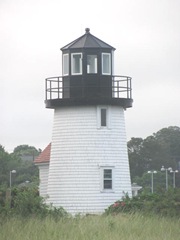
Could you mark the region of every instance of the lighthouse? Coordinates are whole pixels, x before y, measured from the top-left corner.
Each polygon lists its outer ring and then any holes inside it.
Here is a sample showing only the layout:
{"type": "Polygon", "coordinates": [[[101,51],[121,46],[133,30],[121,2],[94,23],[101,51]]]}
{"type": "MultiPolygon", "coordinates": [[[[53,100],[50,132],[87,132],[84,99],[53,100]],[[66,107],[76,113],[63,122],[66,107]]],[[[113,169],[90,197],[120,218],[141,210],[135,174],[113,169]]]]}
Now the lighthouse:
{"type": "Polygon", "coordinates": [[[114,54],[115,48],[91,34],[89,28],[85,28],[85,34],[61,48],[62,54],[62,76],[46,78],[46,97],[45,102],[46,108],[54,109],[54,116],[51,147],[47,176],[47,203],[57,207],[61,206],[68,212],[72,214],[101,213],[111,204],[120,199],[127,194],[131,197],[131,186],[125,127],[124,111],[128,108],[132,107],[131,82],[131,77],[114,75],[114,54]]]}

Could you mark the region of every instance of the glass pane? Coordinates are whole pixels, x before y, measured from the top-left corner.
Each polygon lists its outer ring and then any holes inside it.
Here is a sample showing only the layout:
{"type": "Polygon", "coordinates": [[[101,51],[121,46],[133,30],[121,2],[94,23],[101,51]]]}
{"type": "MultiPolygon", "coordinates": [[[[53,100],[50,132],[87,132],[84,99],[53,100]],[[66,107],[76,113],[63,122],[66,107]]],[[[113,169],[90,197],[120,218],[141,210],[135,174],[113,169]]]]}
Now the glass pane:
{"type": "Polygon", "coordinates": [[[101,109],[101,126],[106,126],[106,109],[101,109]]]}
{"type": "Polygon", "coordinates": [[[112,189],[112,180],[104,180],[104,189],[112,189]]]}
{"type": "Polygon", "coordinates": [[[68,75],[69,73],[69,60],[68,62],[69,59],[68,54],[64,54],[66,55],[63,55],[63,75],[68,75]]]}
{"type": "Polygon", "coordinates": [[[105,74],[110,74],[111,70],[110,72],[110,54],[103,54],[102,57],[102,73],[105,74]]]}
{"type": "Polygon", "coordinates": [[[104,179],[112,179],[112,170],[110,169],[104,169],[104,179]]]}
{"type": "Polygon", "coordinates": [[[76,74],[77,73],[81,73],[81,68],[82,70],[81,63],[81,54],[73,54],[72,59],[72,73],[76,74]]]}
{"type": "Polygon", "coordinates": [[[87,73],[97,73],[97,56],[95,55],[88,55],[87,58],[87,73]]]}

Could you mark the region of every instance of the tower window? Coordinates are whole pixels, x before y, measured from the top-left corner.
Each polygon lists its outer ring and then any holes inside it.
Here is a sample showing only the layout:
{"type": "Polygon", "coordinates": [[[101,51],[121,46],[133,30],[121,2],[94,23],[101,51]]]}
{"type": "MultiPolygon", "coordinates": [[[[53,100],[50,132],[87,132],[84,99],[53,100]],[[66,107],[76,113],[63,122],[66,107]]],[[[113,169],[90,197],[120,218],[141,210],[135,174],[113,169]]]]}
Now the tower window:
{"type": "Polygon", "coordinates": [[[102,127],[107,126],[107,112],[106,108],[101,108],[101,125],[102,127]]]}
{"type": "Polygon", "coordinates": [[[109,106],[97,106],[97,128],[99,129],[103,129],[103,130],[107,129],[110,130],[111,128],[111,107],[109,106]]]}
{"type": "Polygon", "coordinates": [[[112,189],[112,169],[104,169],[104,176],[103,185],[103,189],[112,189]]]}
{"type": "Polygon", "coordinates": [[[71,69],[72,75],[81,74],[82,74],[82,54],[80,53],[73,53],[71,56],[71,69]]]}
{"type": "Polygon", "coordinates": [[[102,53],[102,74],[106,75],[110,75],[111,73],[111,54],[109,53],[102,53]]]}
{"type": "Polygon", "coordinates": [[[97,55],[87,55],[87,73],[89,74],[93,73],[97,73],[97,55]]]}
{"type": "Polygon", "coordinates": [[[110,193],[114,192],[114,183],[115,175],[114,177],[115,171],[114,166],[100,166],[101,182],[101,189],[100,187],[101,192],[110,192],[110,193]]]}
{"type": "Polygon", "coordinates": [[[69,55],[68,54],[64,54],[63,57],[63,75],[68,75],[69,73],[69,55]]]}

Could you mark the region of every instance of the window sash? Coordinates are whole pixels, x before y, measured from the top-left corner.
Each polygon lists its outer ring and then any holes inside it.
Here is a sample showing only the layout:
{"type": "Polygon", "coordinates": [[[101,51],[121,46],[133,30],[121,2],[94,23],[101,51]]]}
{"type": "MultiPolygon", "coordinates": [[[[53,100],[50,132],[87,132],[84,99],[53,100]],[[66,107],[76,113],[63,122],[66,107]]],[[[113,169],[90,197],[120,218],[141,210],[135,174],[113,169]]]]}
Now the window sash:
{"type": "Polygon", "coordinates": [[[110,75],[111,73],[111,54],[109,53],[102,53],[102,74],[106,75],[110,75]]]}
{"type": "Polygon", "coordinates": [[[105,108],[101,108],[101,125],[102,127],[106,127],[107,125],[107,109],[105,108]]]}
{"type": "Polygon", "coordinates": [[[105,193],[114,193],[114,187],[115,171],[115,166],[110,165],[106,165],[106,164],[104,165],[99,165],[100,171],[100,192],[105,193]]]}
{"type": "Polygon", "coordinates": [[[87,55],[87,72],[88,74],[97,73],[97,55],[87,55]]]}
{"type": "Polygon", "coordinates": [[[63,75],[68,75],[69,73],[69,55],[68,54],[64,54],[63,57],[63,75]]]}
{"type": "Polygon", "coordinates": [[[104,180],[104,184],[103,189],[106,190],[104,189],[108,189],[112,190],[112,180],[104,180]]]}
{"type": "Polygon", "coordinates": [[[81,74],[82,74],[82,53],[73,53],[71,56],[71,69],[72,75],[81,74]]]}
{"type": "Polygon", "coordinates": [[[112,190],[113,186],[112,185],[112,169],[103,169],[103,190],[112,190]]]}
{"type": "Polygon", "coordinates": [[[102,130],[109,129],[109,131],[112,127],[111,126],[111,106],[105,105],[100,105],[98,106],[97,107],[97,129],[104,129],[102,130]],[[105,110],[102,110],[103,109],[105,110]]]}
{"type": "Polygon", "coordinates": [[[112,179],[112,169],[104,169],[104,179],[112,179]]]}

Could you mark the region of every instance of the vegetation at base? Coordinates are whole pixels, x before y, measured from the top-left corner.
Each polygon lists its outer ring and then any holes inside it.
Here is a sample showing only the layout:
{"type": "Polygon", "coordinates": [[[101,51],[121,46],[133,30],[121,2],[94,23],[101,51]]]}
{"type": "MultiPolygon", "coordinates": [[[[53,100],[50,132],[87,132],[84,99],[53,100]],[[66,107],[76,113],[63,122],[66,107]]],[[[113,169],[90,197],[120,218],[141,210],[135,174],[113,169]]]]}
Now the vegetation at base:
{"type": "Polygon", "coordinates": [[[159,240],[166,239],[175,240],[179,239],[179,223],[180,223],[177,219],[161,218],[154,216],[144,216],[140,214],[120,214],[122,215],[110,216],[89,216],[70,218],[61,218],[58,222],[53,219],[48,217],[41,219],[35,217],[26,219],[26,222],[22,219],[16,218],[12,218],[7,221],[1,221],[1,231],[0,235],[1,240],[13,239],[14,240],[27,240],[31,239],[36,240],[50,240],[48,239],[57,240],[104,240],[117,240],[121,239],[126,240],[159,240]]]}
{"type": "Polygon", "coordinates": [[[139,213],[151,215],[155,215],[167,217],[180,217],[180,189],[170,189],[167,191],[159,191],[159,193],[149,194],[151,193],[142,193],[137,196],[130,198],[126,196],[121,200],[117,201],[106,209],[105,213],[108,214],[132,213],[139,213]]]}
{"type": "MultiPolygon", "coordinates": [[[[157,193],[152,194],[143,192],[136,196],[131,198],[127,195],[121,200],[117,201],[110,206],[105,210],[105,215],[111,214],[115,215],[121,213],[141,213],[151,215],[156,215],[166,217],[180,217],[180,189],[170,189],[167,191],[162,190],[157,193]]],[[[25,218],[34,217],[41,217],[39,218],[50,216],[57,220],[69,216],[67,212],[61,207],[59,208],[51,207],[46,205],[43,198],[39,196],[38,189],[34,186],[29,187],[13,188],[11,194],[11,199],[7,197],[8,192],[4,193],[2,188],[0,194],[0,217],[10,217],[17,216],[25,218]]]]}
{"type": "Polygon", "coordinates": [[[159,171],[163,165],[166,168],[172,167],[173,171],[179,168],[180,158],[180,127],[169,127],[163,129],[144,139],[140,138],[132,138],[128,143],[128,151],[130,163],[130,169],[132,181],[143,187],[143,192],[139,195],[131,199],[127,196],[111,205],[102,216],[77,216],[73,218],[62,208],[55,208],[47,206],[42,198],[38,195],[38,168],[34,165],[33,160],[42,151],[27,145],[21,145],[14,149],[13,153],[8,153],[0,144],[0,225],[1,229],[0,238],[2,240],[10,239],[17,240],[35,239],[42,240],[51,239],[55,240],[64,239],[84,240],[89,239],[98,240],[103,239],[144,240],[179,239],[180,199],[180,172],[175,175],[177,189],[171,189],[173,181],[172,173],[168,172],[168,182],[169,190],[165,192],[165,173],[159,171]],[[156,170],[158,174],[154,174],[154,194],[151,194],[151,174],[146,173],[152,170],[156,170]],[[12,183],[11,202],[9,198],[9,191],[10,171],[15,169],[17,174],[12,174],[12,183]],[[28,180],[29,184],[25,184],[28,180]]]}
{"type": "Polygon", "coordinates": [[[39,218],[50,217],[57,221],[61,218],[63,217],[67,217],[68,215],[67,213],[62,207],[58,208],[46,205],[43,198],[39,196],[39,194],[38,190],[36,186],[29,186],[27,187],[13,188],[11,194],[12,197],[7,197],[8,193],[8,191],[5,193],[2,188],[0,194],[0,219],[16,217],[20,217],[24,219],[27,218],[35,217],[39,218]]]}
{"type": "Polygon", "coordinates": [[[24,240],[28,239],[47,240],[51,239],[56,240],[62,239],[85,240],[100,240],[102,239],[107,240],[111,239],[114,240],[118,239],[129,240],[133,239],[140,240],[156,240],[169,239],[174,240],[179,238],[180,210],[180,190],[169,189],[169,192],[160,192],[157,196],[157,194],[142,193],[141,195],[130,199],[127,195],[122,201],[118,201],[109,207],[104,214],[100,216],[90,215],[84,216],[78,215],[74,217],[70,215],[62,208],[50,208],[45,204],[43,199],[38,195],[37,187],[33,186],[29,187],[13,188],[12,192],[11,207],[9,201],[5,201],[5,194],[2,192],[0,200],[0,214],[1,240],[11,239],[16,240],[24,240]]]}

